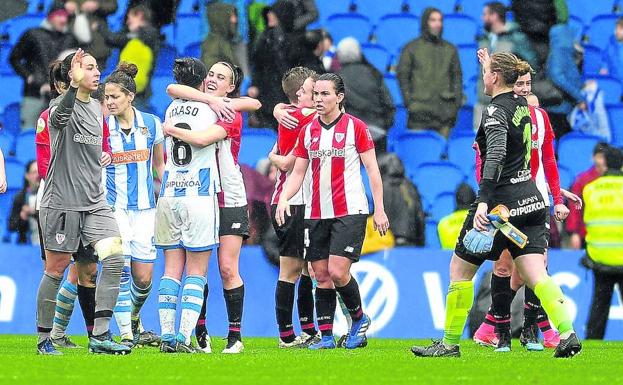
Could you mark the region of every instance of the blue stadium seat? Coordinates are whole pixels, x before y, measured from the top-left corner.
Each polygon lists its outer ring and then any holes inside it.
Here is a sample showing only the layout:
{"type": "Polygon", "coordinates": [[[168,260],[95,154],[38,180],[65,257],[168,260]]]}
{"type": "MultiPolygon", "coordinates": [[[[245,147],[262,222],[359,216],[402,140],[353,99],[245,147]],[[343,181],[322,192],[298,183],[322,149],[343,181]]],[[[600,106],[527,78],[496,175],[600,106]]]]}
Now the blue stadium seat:
{"type": "Polygon", "coordinates": [[[190,44],[184,49],[183,54],[184,57],[192,57],[199,58],[201,54],[201,48],[202,42],[195,42],[190,44]]]}
{"type": "MultiPolygon", "coordinates": [[[[443,17],[443,38],[455,45],[464,44],[473,44],[475,43],[478,30],[478,22],[470,16],[463,14],[450,14],[443,17]]],[[[473,55],[475,58],[475,51],[473,55]]]]}
{"type": "Polygon", "coordinates": [[[7,188],[14,189],[21,189],[23,185],[25,169],[25,164],[21,162],[17,159],[12,157],[5,157],[5,168],[7,183],[7,188]]]}
{"type": "Polygon", "coordinates": [[[411,0],[406,0],[409,7],[409,12],[417,15],[421,16],[425,8],[432,6],[440,10],[444,15],[453,13],[455,12],[457,0],[437,0],[433,1],[411,0]]]}
{"type": "Polygon", "coordinates": [[[6,158],[14,149],[15,143],[15,138],[13,135],[5,134],[6,133],[0,131],[0,149],[3,153],[6,158]]]}
{"type": "Polygon", "coordinates": [[[575,132],[572,132],[560,138],[558,146],[558,163],[563,166],[569,169],[573,177],[586,170],[592,166],[592,153],[595,145],[600,142],[600,138],[575,132]]]}
{"type": "Polygon", "coordinates": [[[155,114],[161,118],[163,118],[167,108],[172,101],[172,100],[166,93],[166,87],[170,84],[175,82],[171,74],[166,76],[153,76],[150,83],[152,92],[150,102],[155,111],[155,114]]]}
{"type": "Polygon", "coordinates": [[[22,185],[20,185],[19,188],[10,188],[4,193],[0,195],[0,240],[3,242],[11,242],[11,235],[8,231],[8,220],[10,216],[13,201],[14,197],[21,189],[22,185]]]}
{"type": "Polygon", "coordinates": [[[15,75],[14,70],[9,61],[9,58],[13,47],[10,43],[2,42],[0,45],[0,75],[15,75]]]}
{"type": "Polygon", "coordinates": [[[154,75],[167,75],[171,76],[175,59],[178,56],[176,48],[167,44],[165,44],[160,47],[157,58],[154,73],[154,75]]]}
{"type": "Polygon", "coordinates": [[[567,168],[563,166],[559,165],[558,168],[559,173],[560,187],[566,189],[570,189],[574,181],[574,176],[571,171],[567,168]]]}
{"type": "Polygon", "coordinates": [[[610,126],[612,134],[612,144],[619,147],[623,147],[623,105],[611,105],[607,107],[610,120],[610,126]]]}
{"type": "Polygon", "coordinates": [[[337,45],[344,37],[353,37],[362,44],[368,42],[372,25],[371,24],[369,18],[363,15],[355,13],[344,13],[342,14],[334,14],[329,17],[326,24],[326,28],[331,34],[334,40],[334,44],[337,45]]]}
{"type": "Polygon", "coordinates": [[[396,113],[394,119],[394,124],[389,128],[386,139],[387,143],[387,152],[394,152],[394,143],[399,136],[408,131],[407,126],[408,112],[404,106],[396,105],[396,113]]]}
{"type": "Polygon", "coordinates": [[[596,76],[591,76],[590,79],[596,80],[600,89],[604,92],[604,102],[607,104],[617,104],[621,102],[621,96],[623,92],[623,86],[620,81],[616,78],[610,76],[604,75],[598,75],[596,76]]]}
{"type": "Polygon", "coordinates": [[[466,97],[466,101],[465,105],[474,106],[477,102],[478,91],[477,91],[480,67],[478,64],[477,69],[477,75],[470,78],[463,77],[464,88],[463,90],[466,97]]]}
{"type": "Polygon", "coordinates": [[[363,54],[367,60],[369,62],[382,73],[386,73],[390,62],[391,56],[387,50],[381,45],[373,44],[366,43],[361,46],[363,54]]]}
{"type": "Polygon", "coordinates": [[[461,134],[453,134],[449,139],[447,152],[449,161],[459,167],[466,175],[470,173],[475,165],[475,152],[472,146],[475,139],[475,133],[472,131],[471,133],[461,134]]]}
{"type": "Polygon", "coordinates": [[[456,122],[454,127],[452,128],[451,133],[452,136],[459,135],[459,136],[466,135],[473,135],[475,131],[473,126],[474,116],[473,106],[466,104],[459,109],[456,122]]]}
{"type": "Polygon", "coordinates": [[[405,44],[419,36],[420,30],[420,22],[417,16],[409,14],[394,14],[383,16],[380,20],[376,28],[375,33],[377,43],[383,45],[392,55],[399,55],[400,51],[405,44]]]}
{"type": "Polygon", "coordinates": [[[178,14],[175,23],[175,40],[173,45],[176,47],[177,51],[183,51],[186,46],[194,42],[203,41],[207,30],[207,22],[201,14],[188,13],[186,14],[178,14]]]}
{"type": "Polygon", "coordinates": [[[27,13],[32,14],[38,14],[36,13],[42,14],[40,13],[46,14],[53,2],[53,0],[29,0],[28,3],[27,13]]]}
{"type": "Polygon", "coordinates": [[[25,31],[40,26],[41,22],[45,19],[45,14],[37,13],[33,14],[26,14],[12,19],[8,25],[9,43],[13,46],[18,41],[25,31]]]}
{"type": "Polygon", "coordinates": [[[35,131],[34,127],[33,129],[27,130],[23,132],[17,137],[15,146],[16,158],[23,163],[26,164],[30,161],[36,159],[35,131]]]}
{"type": "Polygon", "coordinates": [[[16,75],[11,75],[5,74],[0,76],[0,83],[3,89],[3,92],[0,92],[0,108],[3,106],[7,106],[13,103],[17,103],[21,102],[22,98],[23,86],[23,82],[22,78],[16,75]]]}
{"type": "Polygon", "coordinates": [[[586,35],[587,35],[589,44],[599,47],[603,49],[614,32],[615,28],[615,24],[619,16],[615,15],[600,15],[593,19],[587,29],[586,35]]]}
{"type": "Polygon", "coordinates": [[[441,220],[444,217],[451,214],[455,211],[455,205],[456,201],[454,192],[444,192],[436,197],[433,202],[430,209],[431,218],[437,221],[441,220]]]}
{"type": "MultiPolygon", "coordinates": [[[[21,129],[20,104],[16,102],[10,104],[5,106],[2,116],[3,130],[7,135],[17,136],[21,129]]],[[[21,87],[18,92],[21,96],[21,87]]],[[[4,88],[5,84],[0,82],[4,88]]],[[[0,105],[2,105],[1,101],[0,105]]]]}
{"type": "Polygon", "coordinates": [[[274,130],[268,129],[249,128],[242,131],[241,150],[239,154],[239,163],[242,163],[254,168],[260,159],[267,158],[269,153],[276,142],[277,136],[274,130]]]}
{"type": "Polygon", "coordinates": [[[585,32],[585,26],[583,21],[581,18],[571,15],[570,17],[569,15],[568,25],[570,30],[572,31],[574,38],[575,41],[581,41],[583,36],[585,32]]]}
{"type": "Polygon", "coordinates": [[[614,1],[612,0],[586,1],[588,0],[567,0],[569,14],[579,18],[583,21],[585,25],[589,25],[596,16],[604,14],[611,14],[613,11],[614,1]]]}
{"type": "Polygon", "coordinates": [[[466,175],[455,165],[449,162],[441,162],[429,162],[421,164],[413,171],[409,172],[408,174],[412,182],[416,185],[421,196],[424,201],[430,204],[434,201],[436,197],[443,193],[450,193],[454,194],[458,186],[466,180],[466,175]]]}
{"type": "Polygon", "coordinates": [[[583,68],[583,74],[586,76],[598,75],[602,65],[602,52],[600,48],[592,45],[584,45],[583,68]]]}
{"type": "MultiPolygon", "coordinates": [[[[166,44],[175,45],[176,39],[175,40],[176,27],[174,23],[172,23],[162,27],[160,31],[161,32],[161,36],[165,37],[164,41],[166,44]]],[[[198,39],[194,39],[194,41],[200,40],[198,39]]]]}
{"type": "Polygon", "coordinates": [[[398,81],[394,74],[385,74],[384,79],[385,83],[389,90],[393,100],[396,105],[404,106],[400,89],[398,81]]]}
{"type": "Polygon", "coordinates": [[[475,164],[472,168],[471,172],[467,174],[467,176],[466,183],[470,185],[470,186],[474,191],[477,194],[479,190],[479,186],[477,181],[476,178],[476,166],[475,164]]]}
{"type": "MultiPolygon", "coordinates": [[[[332,0],[317,0],[316,2],[319,13],[319,20],[323,25],[327,21],[329,17],[335,14],[341,14],[351,12],[354,7],[352,0],[344,0],[340,1],[332,0]]],[[[339,42],[334,40],[335,44],[339,42]]]]}
{"type": "Polygon", "coordinates": [[[394,141],[393,146],[393,150],[403,162],[406,170],[412,173],[422,164],[428,162],[436,162],[440,161],[441,157],[445,150],[446,146],[446,141],[444,137],[433,131],[407,131],[397,137],[394,141]]]}
{"type": "Polygon", "coordinates": [[[373,23],[375,23],[383,16],[387,14],[394,14],[403,12],[407,9],[406,0],[355,0],[356,12],[368,16],[373,23]]]}
{"type": "Polygon", "coordinates": [[[425,221],[425,246],[428,248],[433,248],[438,249],[440,248],[440,244],[438,232],[438,222],[430,219],[425,221]]]}
{"type": "Polygon", "coordinates": [[[369,211],[372,213],[374,209],[373,198],[373,197],[368,176],[364,166],[362,165],[360,170],[362,178],[362,181],[368,202],[369,207],[369,211]]]}
{"type": "Polygon", "coordinates": [[[101,78],[104,78],[114,71],[119,62],[120,54],[120,50],[116,48],[115,48],[111,50],[111,55],[108,57],[105,68],[101,74],[101,78]]]}
{"type": "Polygon", "coordinates": [[[476,53],[478,49],[478,45],[471,43],[473,44],[461,44],[457,46],[462,73],[463,83],[467,84],[469,80],[473,78],[478,76],[479,72],[479,65],[476,53]]]}
{"type": "Polygon", "coordinates": [[[177,13],[193,13],[197,12],[200,13],[202,12],[205,1],[197,0],[180,0],[177,9],[177,13]]]}

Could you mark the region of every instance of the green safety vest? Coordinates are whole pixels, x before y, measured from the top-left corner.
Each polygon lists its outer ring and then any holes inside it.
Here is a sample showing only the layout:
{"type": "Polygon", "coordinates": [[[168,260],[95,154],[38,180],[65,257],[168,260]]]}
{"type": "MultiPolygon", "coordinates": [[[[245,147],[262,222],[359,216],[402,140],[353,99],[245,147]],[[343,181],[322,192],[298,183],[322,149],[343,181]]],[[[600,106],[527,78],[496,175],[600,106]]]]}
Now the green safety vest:
{"type": "Polygon", "coordinates": [[[585,186],[583,193],[585,203],[584,218],[587,233],[586,238],[588,256],[594,261],[601,264],[611,266],[623,266],[623,176],[602,176],[585,186]]]}
{"type": "Polygon", "coordinates": [[[438,225],[438,233],[442,249],[450,250],[454,249],[464,221],[468,214],[468,210],[459,210],[441,219],[438,225]]]}

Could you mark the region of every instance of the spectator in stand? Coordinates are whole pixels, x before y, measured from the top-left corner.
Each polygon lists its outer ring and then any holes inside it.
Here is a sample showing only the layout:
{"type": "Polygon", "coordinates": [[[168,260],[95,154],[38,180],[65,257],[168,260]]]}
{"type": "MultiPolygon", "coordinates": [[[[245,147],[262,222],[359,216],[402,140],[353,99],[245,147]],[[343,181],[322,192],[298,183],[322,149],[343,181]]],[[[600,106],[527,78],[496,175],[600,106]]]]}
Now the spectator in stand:
{"type": "Polygon", "coordinates": [[[438,226],[438,233],[442,249],[449,250],[453,250],[455,246],[461,230],[464,221],[468,213],[469,207],[476,199],[476,195],[472,188],[467,183],[462,183],[457,189],[455,195],[455,202],[456,208],[455,212],[446,216],[439,221],[438,226]]]}
{"type": "Polygon", "coordinates": [[[306,32],[299,37],[299,43],[296,45],[301,48],[292,50],[292,54],[290,60],[293,66],[300,66],[305,67],[314,71],[319,75],[326,72],[324,66],[322,59],[325,45],[323,41],[322,30],[311,30],[306,32]]]}
{"type": "Polygon", "coordinates": [[[583,85],[581,73],[575,61],[575,53],[573,35],[568,25],[556,25],[550,29],[550,50],[546,65],[546,72],[547,76],[555,86],[562,91],[563,99],[560,104],[546,108],[553,128],[555,132],[555,137],[559,138],[570,131],[571,127],[568,118],[574,107],[584,111],[587,107],[582,91],[583,85]]]}
{"type": "Polygon", "coordinates": [[[159,31],[164,26],[174,22],[178,6],[181,0],[129,0],[127,7],[126,20],[129,13],[129,11],[139,5],[143,5],[151,11],[151,25],[159,31]]]}
{"type": "MultiPolygon", "coordinates": [[[[514,54],[522,59],[527,61],[534,69],[538,69],[538,62],[536,54],[533,49],[527,36],[519,30],[519,27],[515,24],[506,20],[507,7],[499,1],[486,3],[483,10],[482,20],[485,33],[479,40],[479,48],[487,48],[489,53],[492,54],[499,52],[509,52],[514,54]]],[[[489,103],[490,98],[484,94],[484,89],[482,76],[478,76],[478,100],[474,108],[474,128],[479,126],[484,107],[489,103]]]]}
{"type": "Polygon", "coordinates": [[[407,126],[411,129],[432,129],[447,137],[451,129],[455,124],[458,111],[463,102],[462,83],[462,73],[458,53],[456,47],[450,43],[442,39],[443,23],[443,15],[437,8],[425,8],[421,20],[421,36],[407,44],[402,50],[397,70],[397,75],[404,103],[408,110],[408,121],[407,126]]]}
{"type": "Polygon", "coordinates": [[[340,69],[340,65],[337,59],[336,54],[337,49],[334,44],[333,39],[330,33],[323,29],[321,31],[323,38],[323,50],[324,52],[321,58],[325,72],[338,72],[340,69]]]}
{"type": "MultiPolygon", "coordinates": [[[[27,30],[19,39],[10,54],[9,60],[16,73],[24,80],[23,98],[21,104],[21,125],[22,129],[34,128],[40,113],[47,107],[49,89],[48,78],[48,66],[61,52],[77,46],[77,42],[71,34],[67,32],[68,18],[68,12],[61,6],[52,6],[46,18],[39,27],[27,30]]],[[[4,92],[13,92],[13,90],[4,90],[4,92]]]]}
{"type": "Polygon", "coordinates": [[[121,48],[119,60],[131,63],[136,64],[138,68],[138,73],[135,78],[136,86],[136,93],[133,105],[140,110],[149,110],[149,99],[151,95],[150,82],[152,75],[155,66],[160,44],[160,33],[152,24],[152,14],[150,9],[144,5],[137,5],[128,10],[126,20],[127,32],[111,33],[101,29],[100,32],[104,33],[107,43],[114,47],[121,48]]]}
{"type": "Polygon", "coordinates": [[[388,89],[384,82],[383,76],[375,67],[368,63],[362,54],[359,42],[351,37],[343,39],[338,45],[337,52],[337,57],[342,69],[338,73],[342,78],[349,96],[345,102],[345,109],[348,113],[358,117],[366,123],[374,141],[377,154],[385,152],[386,146],[385,136],[388,128],[392,126],[396,109],[388,89]]]}
{"type": "Polygon", "coordinates": [[[201,61],[205,64],[206,68],[210,68],[214,64],[221,61],[235,65],[239,65],[236,53],[236,41],[238,34],[237,26],[238,22],[237,9],[230,4],[216,3],[209,4],[206,12],[210,31],[207,37],[201,45],[201,61]]]}
{"type": "Polygon", "coordinates": [[[316,5],[315,0],[280,0],[277,2],[286,2],[292,4],[294,12],[293,27],[293,31],[298,34],[305,32],[308,25],[313,23],[318,19],[319,13],[316,5]]]}
{"type": "Polygon", "coordinates": [[[514,19],[518,24],[521,31],[528,37],[537,56],[538,68],[542,68],[545,63],[549,49],[549,32],[551,27],[556,24],[563,24],[567,23],[569,16],[566,0],[512,0],[511,5],[511,9],[514,15],[514,19]]]}
{"type": "Polygon", "coordinates": [[[8,227],[10,231],[18,232],[18,238],[17,243],[22,244],[29,243],[29,234],[33,244],[39,244],[38,228],[35,204],[40,180],[37,167],[37,162],[33,160],[27,164],[24,177],[24,184],[22,190],[14,196],[8,227]]]}
{"type": "MultiPolygon", "coordinates": [[[[605,154],[609,147],[607,143],[598,143],[593,150],[593,166],[589,169],[577,176],[570,191],[582,198],[582,193],[585,186],[605,173],[607,169],[606,165],[605,154]]],[[[574,205],[569,205],[570,213],[566,221],[566,229],[570,236],[570,248],[578,250],[585,248],[586,227],[583,218],[583,210],[578,208],[574,205]]]]}
{"type": "Polygon", "coordinates": [[[117,0],[55,0],[54,5],[63,6],[70,16],[69,27],[80,44],[86,46],[85,49],[93,55],[97,62],[100,68],[105,68],[107,60],[111,53],[111,49],[107,44],[103,35],[99,29],[108,29],[107,17],[116,12],[118,7],[117,0]]]}
{"type": "Polygon", "coordinates": [[[601,74],[613,76],[623,83],[623,17],[621,17],[617,20],[614,33],[610,38],[608,43],[603,51],[602,62],[602,67],[600,71],[601,74]]]}

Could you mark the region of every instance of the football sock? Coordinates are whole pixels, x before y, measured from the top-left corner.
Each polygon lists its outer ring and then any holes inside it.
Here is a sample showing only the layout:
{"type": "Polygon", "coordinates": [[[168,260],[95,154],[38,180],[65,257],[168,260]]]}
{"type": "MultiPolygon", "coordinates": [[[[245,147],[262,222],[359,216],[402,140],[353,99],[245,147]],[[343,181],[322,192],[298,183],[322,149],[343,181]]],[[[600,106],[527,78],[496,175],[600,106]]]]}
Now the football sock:
{"type": "Polygon", "coordinates": [[[447,346],[458,345],[465,326],[468,314],[472,306],[474,298],[474,285],[472,280],[465,281],[451,282],[449,286],[446,298],[446,316],[445,321],[443,343],[447,346]]]}
{"type": "Polygon", "coordinates": [[[131,326],[131,315],[132,309],[131,288],[131,257],[127,255],[124,258],[124,264],[121,275],[119,293],[114,310],[114,316],[122,338],[127,338],[132,335],[131,326]]]}
{"type": "Polygon", "coordinates": [[[139,315],[141,309],[148,297],[151,291],[152,287],[151,281],[148,286],[144,288],[140,288],[133,282],[132,282],[130,290],[132,306],[131,314],[133,319],[136,319],[139,315]]]}
{"type": "Polygon", "coordinates": [[[203,301],[202,306],[197,323],[195,330],[195,335],[200,336],[207,333],[207,329],[205,325],[206,324],[207,306],[207,302],[208,298],[209,290],[208,284],[206,283],[203,290],[203,301]]]}
{"type": "Polygon", "coordinates": [[[313,285],[312,279],[310,277],[303,274],[300,278],[298,287],[297,308],[298,308],[299,320],[302,331],[310,335],[316,335],[317,332],[315,328],[314,319],[314,308],[313,285]]]}
{"type": "Polygon", "coordinates": [[[359,321],[363,316],[362,303],[358,285],[356,280],[351,276],[349,282],[344,286],[340,287],[336,286],[336,290],[344,302],[345,305],[348,310],[351,319],[355,322],[359,321]]]}
{"type": "Polygon", "coordinates": [[[511,277],[500,277],[492,273],[491,282],[491,291],[492,303],[491,308],[493,316],[495,320],[495,333],[510,332],[510,323],[511,313],[510,311],[512,299],[512,291],[510,285],[511,277]]]}
{"type": "Polygon", "coordinates": [[[572,321],[565,302],[565,298],[559,286],[555,283],[551,277],[547,276],[545,279],[537,283],[534,288],[534,291],[536,295],[540,300],[545,311],[551,318],[554,325],[561,335],[561,338],[565,338],[570,334],[574,332],[572,321]]]}
{"type": "Polygon", "coordinates": [[[228,290],[223,289],[226,304],[229,326],[228,339],[232,339],[241,340],[241,322],[243,309],[244,295],[244,285],[240,286],[240,287],[228,290]]]}
{"type": "Polygon", "coordinates": [[[179,332],[177,335],[177,340],[186,344],[190,343],[192,332],[196,325],[202,308],[204,287],[206,283],[206,278],[203,276],[187,276],[184,281],[182,292],[181,309],[182,307],[179,332]]]}
{"type": "Polygon", "coordinates": [[[339,304],[340,308],[341,311],[347,323],[347,329],[349,332],[352,327],[352,322],[353,322],[347,307],[346,306],[343,299],[340,295],[337,295],[337,304],[339,304]]]}
{"type": "Polygon", "coordinates": [[[39,344],[49,337],[53,325],[54,311],[56,304],[56,297],[61,283],[61,279],[50,275],[44,272],[43,276],[40,283],[37,294],[37,330],[39,338],[39,344]]]}
{"type": "Polygon", "coordinates": [[[95,305],[95,299],[96,287],[87,287],[78,285],[77,290],[78,299],[83,315],[88,336],[91,337],[92,335],[94,323],[95,305]]]}
{"type": "Polygon", "coordinates": [[[548,317],[543,308],[542,306],[538,311],[537,316],[537,324],[540,330],[543,334],[544,338],[549,338],[549,335],[555,333],[555,332],[551,327],[551,325],[548,317]]]}
{"type": "Polygon", "coordinates": [[[113,254],[103,259],[101,263],[102,265],[101,274],[97,284],[95,296],[96,296],[93,335],[98,336],[108,333],[109,329],[110,320],[113,314],[113,310],[119,294],[119,286],[124,264],[124,259],[122,255],[113,254]]]}
{"type": "Polygon", "coordinates": [[[51,333],[51,337],[56,339],[61,338],[65,335],[66,329],[70,320],[74,307],[75,300],[77,296],[77,286],[67,280],[65,280],[60,288],[56,298],[56,304],[52,330],[51,333]]]}
{"type": "Polygon", "coordinates": [[[537,321],[537,318],[540,311],[542,309],[540,300],[538,298],[535,294],[533,290],[525,286],[524,312],[524,326],[536,325],[537,321]]]}
{"type": "Polygon", "coordinates": [[[170,341],[174,339],[175,335],[175,331],[176,309],[179,292],[181,285],[180,281],[169,277],[163,276],[160,281],[158,294],[159,306],[159,315],[161,330],[161,337],[163,341],[170,341]]]}
{"type": "Polygon", "coordinates": [[[275,293],[275,304],[276,317],[278,325],[280,338],[284,343],[289,343],[295,340],[295,336],[293,328],[292,319],[295,285],[296,284],[279,280],[277,283],[275,293]]]}
{"type": "Polygon", "coordinates": [[[333,336],[333,324],[336,307],[336,289],[318,288],[316,290],[316,309],[318,326],[323,336],[333,336]]]}

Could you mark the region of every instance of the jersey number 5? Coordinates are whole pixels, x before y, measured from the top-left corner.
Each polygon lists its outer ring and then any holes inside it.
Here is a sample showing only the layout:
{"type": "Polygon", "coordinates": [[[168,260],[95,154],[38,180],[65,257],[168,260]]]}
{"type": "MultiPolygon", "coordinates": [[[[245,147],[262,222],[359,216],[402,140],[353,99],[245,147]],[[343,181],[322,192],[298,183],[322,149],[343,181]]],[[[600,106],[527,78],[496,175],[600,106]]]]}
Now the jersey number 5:
{"type": "MultiPolygon", "coordinates": [[[[183,141],[173,137],[173,141],[172,152],[173,163],[178,166],[183,166],[189,164],[192,160],[192,147],[187,143],[183,141]]],[[[179,123],[175,125],[178,128],[184,129],[191,130],[190,126],[185,123],[179,123]]]]}

